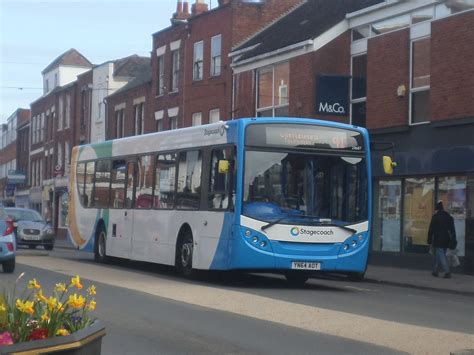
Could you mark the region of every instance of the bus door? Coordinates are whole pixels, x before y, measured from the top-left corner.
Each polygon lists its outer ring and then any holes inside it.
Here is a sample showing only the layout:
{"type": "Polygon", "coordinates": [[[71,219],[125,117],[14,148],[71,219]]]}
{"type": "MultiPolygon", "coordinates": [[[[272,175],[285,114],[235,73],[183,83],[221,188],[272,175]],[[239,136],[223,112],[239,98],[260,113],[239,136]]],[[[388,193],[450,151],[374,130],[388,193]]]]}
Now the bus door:
{"type": "Polygon", "coordinates": [[[135,161],[115,160],[113,163],[112,175],[111,198],[112,208],[110,211],[110,222],[111,237],[106,248],[111,255],[126,258],[131,257],[131,244],[133,232],[133,209],[135,190],[135,161]]]}

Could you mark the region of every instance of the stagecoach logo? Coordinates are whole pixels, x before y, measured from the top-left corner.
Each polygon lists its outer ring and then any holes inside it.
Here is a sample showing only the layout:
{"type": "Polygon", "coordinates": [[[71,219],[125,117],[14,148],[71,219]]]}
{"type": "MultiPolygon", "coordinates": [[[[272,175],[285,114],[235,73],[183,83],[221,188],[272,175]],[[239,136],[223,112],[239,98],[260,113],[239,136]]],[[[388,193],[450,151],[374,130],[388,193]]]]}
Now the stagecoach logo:
{"type": "Polygon", "coordinates": [[[220,136],[223,136],[225,132],[225,127],[223,124],[221,127],[213,129],[205,129],[204,132],[204,136],[208,136],[213,135],[220,134],[220,136]]]}
{"type": "Polygon", "coordinates": [[[333,230],[308,230],[303,228],[293,227],[290,230],[290,232],[291,236],[296,237],[300,235],[304,235],[313,236],[315,235],[320,236],[327,236],[332,235],[334,234],[333,230]]]}

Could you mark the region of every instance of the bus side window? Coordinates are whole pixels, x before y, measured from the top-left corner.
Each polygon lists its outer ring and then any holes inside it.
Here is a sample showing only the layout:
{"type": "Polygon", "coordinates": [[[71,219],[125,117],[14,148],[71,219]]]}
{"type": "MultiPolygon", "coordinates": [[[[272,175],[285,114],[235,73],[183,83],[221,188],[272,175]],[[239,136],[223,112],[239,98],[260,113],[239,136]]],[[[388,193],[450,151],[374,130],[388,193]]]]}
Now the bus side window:
{"type": "Polygon", "coordinates": [[[126,172],[125,170],[126,166],[126,162],[123,160],[115,160],[112,165],[111,188],[111,204],[110,204],[112,208],[124,208],[125,190],[125,180],[126,172]]]}
{"type": "Polygon", "coordinates": [[[130,209],[134,207],[135,193],[135,167],[136,163],[134,162],[128,162],[127,165],[127,176],[126,191],[125,208],[130,209]]]}
{"type": "Polygon", "coordinates": [[[162,154],[158,155],[156,160],[155,177],[154,202],[153,207],[159,209],[173,209],[175,206],[175,192],[176,170],[176,153],[170,153],[168,154],[162,154]]]}
{"type": "Polygon", "coordinates": [[[95,178],[94,201],[94,206],[98,208],[107,208],[109,205],[110,179],[110,173],[111,167],[110,160],[100,160],[96,162],[95,178]]]}
{"type": "Polygon", "coordinates": [[[136,198],[135,207],[139,209],[147,209],[152,208],[153,202],[153,198],[152,194],[153,190],[153,175],[154,155],[144,155],[139,158],[138,163],[137,177],[136,198]]]}
{"type": "Polygon", "coordinates": [[[202,162],[201,151],[198,150],[179,152],[178,180],[177,193],[177,209],[199,209],[201,189],[201,182],[202,162]]]}
{"type": "Polygon", "coordinates": [[[84,189],[85,169],[85,163],[79,163],[77,166],[76,174],[77,188],[79,194],[79,198],[81,202],[81,203],[85,208],[86,204],[84,202],[84,189]]]}
{"type": "Polygon", "coordinates": [[[234,159],[234,147],[229,146],[213,150],[211,160],[211,167],[209,183],[208,208],[211,209],[225,210],[233,206],[232,202],[235,194],[233,181],[234,167],[235,164],[234,159]],[[219,162],[226,162],[224,166],[228,165],[228,169],[225,171],[219,171],[219,162]],[[229,196],[232,198],[229,200],[229,196]]]}
{"type": "Polygon", "coordinates": [[[90,161],[86,165],[85,187],[84,196],[84,207],[88,208],[93,206],[93,192],[94,180],[95,166],[95,162],[90,161]]]}

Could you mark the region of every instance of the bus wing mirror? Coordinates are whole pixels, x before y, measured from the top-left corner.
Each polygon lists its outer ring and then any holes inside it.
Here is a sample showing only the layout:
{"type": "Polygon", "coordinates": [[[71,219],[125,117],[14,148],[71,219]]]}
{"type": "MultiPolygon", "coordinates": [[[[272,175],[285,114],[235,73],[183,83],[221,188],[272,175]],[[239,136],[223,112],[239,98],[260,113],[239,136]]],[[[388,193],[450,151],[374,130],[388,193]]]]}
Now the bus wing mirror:
{"type": "Polygon", "coordinates": [[[218,165],[218,170],[219,174],[226,174],[229,172],[230,168],[230,162],[227,160],[219,160],[218,165]]]}
{"type": "Polygon", "coordinates": [[[389,174],[389,175],[393,174],[393,168],[397,166],[397,163],[392,161],[391,157],[389,156],[383,156],[383,167],[385,174],[389,174]]]}

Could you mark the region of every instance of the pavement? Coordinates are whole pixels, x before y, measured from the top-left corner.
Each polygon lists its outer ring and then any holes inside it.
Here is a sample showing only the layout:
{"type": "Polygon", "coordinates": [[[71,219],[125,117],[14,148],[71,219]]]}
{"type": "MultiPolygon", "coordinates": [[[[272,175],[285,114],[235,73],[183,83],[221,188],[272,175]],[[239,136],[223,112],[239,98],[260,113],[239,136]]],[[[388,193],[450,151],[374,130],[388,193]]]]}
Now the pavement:
{"type": "MultiPolygon", "coordinates": [[[[474,275],[470,275],[462,273],[457,273],[456,270],[452,270],[452,278],[448,279],[444,279],[441,272],[439,277],[432,277],[431,271],[374,265],[369,264],[365,277],[365,282],[378,283],[396,286],[406,287],[424,290],[455,294],[459,294],[467,296],[474,297],[474,275]]],[[[68,249],[74,249],[71,243],[67,240],[57,238],[55,244],[55,248],[68,249]]]]}

